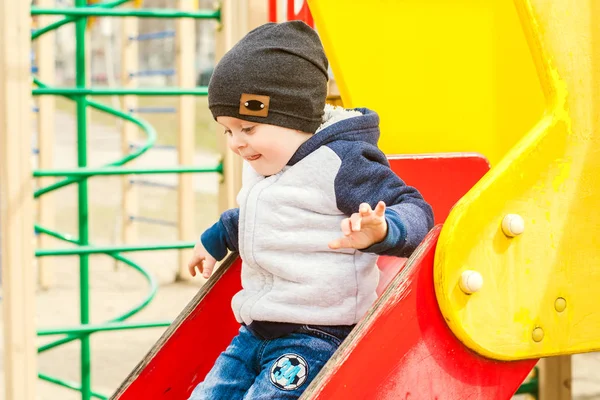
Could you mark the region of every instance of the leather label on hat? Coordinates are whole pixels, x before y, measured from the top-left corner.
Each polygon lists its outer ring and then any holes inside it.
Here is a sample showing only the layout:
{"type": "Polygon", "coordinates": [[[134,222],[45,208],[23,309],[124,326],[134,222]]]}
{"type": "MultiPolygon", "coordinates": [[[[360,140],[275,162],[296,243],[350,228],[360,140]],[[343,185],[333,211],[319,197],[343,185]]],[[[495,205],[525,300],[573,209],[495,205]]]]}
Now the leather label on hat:
{"type": "Polygon", "coordinates": [[[245,115],[263,117],[267,117],[269,108],[270,98],[269,96],[242,93],[240,100],[239,115],[245,115]]]}

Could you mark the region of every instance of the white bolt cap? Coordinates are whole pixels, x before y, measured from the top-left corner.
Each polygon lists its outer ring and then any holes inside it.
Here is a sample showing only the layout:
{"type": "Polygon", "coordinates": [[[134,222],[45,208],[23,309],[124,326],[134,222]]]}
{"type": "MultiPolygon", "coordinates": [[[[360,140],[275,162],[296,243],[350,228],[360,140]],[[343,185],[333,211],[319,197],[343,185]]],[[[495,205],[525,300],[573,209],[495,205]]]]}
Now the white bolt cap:
{"type": "Polygon", "coordinates": [[[509,237],[514,237],[519,235],[523,233],[525,228],[525,224],[523,219],[520,215],[516,214],[508,214],[503,218],[502,225],[502,229],[504,234],[509,237]]]}
{"type": "Polygon", "coordinates": [[[462,291],[466,294],[471,294],[477,292],[482,288],[483,284],[483,277],[479,272],[471,270],[467,270],[462,273],[460,278],[459,285],[462,291]]]}

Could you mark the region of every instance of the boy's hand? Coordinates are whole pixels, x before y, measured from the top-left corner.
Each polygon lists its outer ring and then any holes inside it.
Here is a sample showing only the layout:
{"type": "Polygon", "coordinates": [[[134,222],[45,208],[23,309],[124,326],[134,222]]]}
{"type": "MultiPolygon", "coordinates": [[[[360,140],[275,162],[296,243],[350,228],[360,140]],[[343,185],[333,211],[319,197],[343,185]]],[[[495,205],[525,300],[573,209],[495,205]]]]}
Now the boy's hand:
{"type": "Polygon", "coordinates": [[[329,242],[329,248],[334,249],[347,248],[364,249],[385,239],[387,232],[387,223],[385,217],[386,204],[381,200],[373,211],[368,203],[362,203],[359,207],[359,212],[352,214],[350,218],[345,218],[341,223],[341,228],[342,232],[345,236],[329,242]]]}
{"type": "Polygon", "coordinates": [[[192,276],[196,276],[196,266],[204,278],[208,279],[212,273],[217,260],[213,258],[204,247],[199,240],[194,247],[193,252],[193,256],[189,262],[188,267],[189,271],[192,276]]]}

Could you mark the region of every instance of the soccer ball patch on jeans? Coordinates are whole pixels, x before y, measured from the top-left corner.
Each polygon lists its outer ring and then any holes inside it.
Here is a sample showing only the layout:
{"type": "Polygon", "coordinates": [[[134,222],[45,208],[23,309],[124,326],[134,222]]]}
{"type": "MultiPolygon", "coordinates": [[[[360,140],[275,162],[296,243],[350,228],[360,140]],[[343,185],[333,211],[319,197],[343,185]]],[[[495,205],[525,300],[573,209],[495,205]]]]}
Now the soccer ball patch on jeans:
{"type": "Polygon", "coordinates": [[[273,364],[270,375],[271,382],[280,389],[285,390],[294,390],[301,386],[306,381],[308,374],[308,365],[304,358],[299,355],[290,353],[291,354],[285,354],[278,358],[273,364]]]}

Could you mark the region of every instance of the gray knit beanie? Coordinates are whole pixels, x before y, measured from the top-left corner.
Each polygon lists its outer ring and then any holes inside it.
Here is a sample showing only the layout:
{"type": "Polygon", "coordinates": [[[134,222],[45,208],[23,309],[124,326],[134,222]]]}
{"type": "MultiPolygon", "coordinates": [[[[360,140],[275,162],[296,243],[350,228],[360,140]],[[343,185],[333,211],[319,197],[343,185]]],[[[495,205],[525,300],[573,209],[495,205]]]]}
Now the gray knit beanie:
{"type": "Polygon", "coordinates": [[[281,23],[268,23],[251,31],[223,56],[213,72],[208,89],[208,101],[213,117],[228,116],[250,121],[274,125],[314,133],[321,123],[327,94],[328,62],[318,35],[312,28],[299,20],[281,23]]]}

